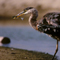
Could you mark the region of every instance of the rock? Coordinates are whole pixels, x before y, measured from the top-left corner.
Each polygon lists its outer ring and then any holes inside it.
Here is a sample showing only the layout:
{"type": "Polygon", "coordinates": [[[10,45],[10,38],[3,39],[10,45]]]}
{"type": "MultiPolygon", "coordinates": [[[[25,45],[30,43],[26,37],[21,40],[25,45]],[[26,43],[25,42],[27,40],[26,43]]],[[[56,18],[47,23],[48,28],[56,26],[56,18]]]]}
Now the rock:
{"type": "Polygon", "coordinates": [[[7,37],[0,37],[0,43],[5,44],[7,44],[11,42],[9,38],[7,37]]]}

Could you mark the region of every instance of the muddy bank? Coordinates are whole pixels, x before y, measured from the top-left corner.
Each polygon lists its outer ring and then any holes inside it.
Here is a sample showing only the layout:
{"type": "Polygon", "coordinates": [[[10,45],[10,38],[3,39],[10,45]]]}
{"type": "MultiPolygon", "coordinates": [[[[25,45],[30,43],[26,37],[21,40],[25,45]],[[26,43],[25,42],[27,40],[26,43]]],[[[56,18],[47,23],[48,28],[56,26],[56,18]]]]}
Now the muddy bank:
{"type": "MultiPolygon", "coordinates": [[[[53,56],[47,53],[47,54],[41,52],[29,51],[20,49],[10,48],[4,47],[0,47],[0,60],[51,60],[51,59],[53,56]]],[[[57,60],[56,57],[55,60],[57,60]]]]}

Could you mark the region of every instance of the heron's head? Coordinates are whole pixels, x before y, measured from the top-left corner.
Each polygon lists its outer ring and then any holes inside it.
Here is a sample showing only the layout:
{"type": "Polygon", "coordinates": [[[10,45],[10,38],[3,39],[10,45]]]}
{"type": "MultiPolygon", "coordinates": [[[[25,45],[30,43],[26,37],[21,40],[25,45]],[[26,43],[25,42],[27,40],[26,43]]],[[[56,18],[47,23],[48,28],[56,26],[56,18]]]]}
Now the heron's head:
{"type": "Polygon", "coordinates": [[[15,19],[22,16],[23,15],[28,14],[33,12],[34,8],[32,7],[28,7],[26,8],[21,12],[12,18],[15,19]]]}

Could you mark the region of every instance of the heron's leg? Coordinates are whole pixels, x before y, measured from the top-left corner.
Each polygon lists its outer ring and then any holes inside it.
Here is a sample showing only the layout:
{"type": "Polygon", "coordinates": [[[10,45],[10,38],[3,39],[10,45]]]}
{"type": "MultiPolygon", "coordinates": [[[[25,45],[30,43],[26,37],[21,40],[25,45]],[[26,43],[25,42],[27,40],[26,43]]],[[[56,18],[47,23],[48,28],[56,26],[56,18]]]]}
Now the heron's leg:
{"type": "Polygon", "coordinates": [[[53,60],[55,56],[58,51],[58,43],[59,41],[57,39],[56,49],[54,55],[52,59],[53,60]]]}

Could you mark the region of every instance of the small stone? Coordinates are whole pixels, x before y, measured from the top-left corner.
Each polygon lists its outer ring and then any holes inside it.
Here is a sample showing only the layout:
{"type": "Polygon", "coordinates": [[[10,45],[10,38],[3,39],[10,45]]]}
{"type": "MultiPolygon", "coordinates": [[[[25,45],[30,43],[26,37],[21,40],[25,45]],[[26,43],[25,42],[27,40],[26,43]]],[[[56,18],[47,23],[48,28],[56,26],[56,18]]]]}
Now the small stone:
{"type": "Polygon", "coordinates": [[[27,58],[26,56],[25,59],[27,58]]]}
{"type": "Polygon", "coordinates": [[[11,50],[14,50],[12,47],[11,50]]]}
{"type": "Polygon", "coordinates": [[[11,52],[13,53],[10,54],[17,54],[15,53],[11,52]]]}

